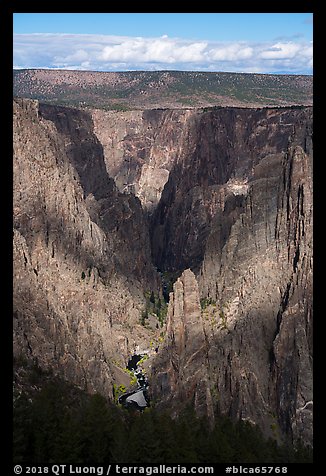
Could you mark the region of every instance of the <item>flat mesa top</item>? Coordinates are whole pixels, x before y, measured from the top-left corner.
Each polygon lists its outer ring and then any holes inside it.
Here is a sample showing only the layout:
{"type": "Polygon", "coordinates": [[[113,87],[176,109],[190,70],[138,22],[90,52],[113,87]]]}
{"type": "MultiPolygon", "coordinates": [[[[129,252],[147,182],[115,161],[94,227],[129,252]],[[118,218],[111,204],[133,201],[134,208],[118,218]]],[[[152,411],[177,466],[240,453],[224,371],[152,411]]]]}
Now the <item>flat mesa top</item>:
{"type": "Polygon", "coordinates": [[[14,95],[38,100],[52,104],[82,108],[93,108],[122,111],[138,109],[169,108],[196,108],[220,106],[225,107],[265,107],[301,105],[313,106],[313,77],[308,75],[287,75],[244,73],[174,71],[153,71],[103,72],[60,70],[25,69],[27,70],[14,70],[14,95]]]}

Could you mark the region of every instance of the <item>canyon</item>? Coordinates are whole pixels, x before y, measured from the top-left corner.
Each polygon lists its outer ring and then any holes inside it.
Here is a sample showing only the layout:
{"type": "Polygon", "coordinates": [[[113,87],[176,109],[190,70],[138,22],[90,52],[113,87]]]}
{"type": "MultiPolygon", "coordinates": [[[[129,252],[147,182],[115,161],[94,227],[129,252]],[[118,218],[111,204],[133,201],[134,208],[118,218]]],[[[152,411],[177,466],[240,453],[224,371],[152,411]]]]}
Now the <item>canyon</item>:
{"type": "Polygon", "coordinates": [[[116,385],[129,385],[130,377],[125,369],[131,355],[147,348],[149,356],[146,365],[151,403],[177,417],[183,405],[192,404],[198,415],[207,415],[212,422],[218,413],[259,425],[265,435],[281,441],[312,443],[313,382],[312,377],[312,203],[312,134],[313,116],[312,107],[223,107],[116,111],[91,108],[83,110],[44,103],[32,99],[14,98],[14,354],[25,356],[91,393],[99,392],[114,402],[116,385]],[[170,288],[167,316],[160,315],[164,299],[164,283],[169,280],[170,288]]]}

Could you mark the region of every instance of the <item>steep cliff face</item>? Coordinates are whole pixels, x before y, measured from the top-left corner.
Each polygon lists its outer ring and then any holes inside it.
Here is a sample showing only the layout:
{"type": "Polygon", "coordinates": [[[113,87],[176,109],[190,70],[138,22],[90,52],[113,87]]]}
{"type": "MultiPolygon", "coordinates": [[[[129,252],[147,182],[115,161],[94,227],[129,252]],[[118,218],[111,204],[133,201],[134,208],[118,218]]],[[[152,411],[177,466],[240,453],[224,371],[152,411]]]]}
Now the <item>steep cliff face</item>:
{"type": "Polygon", "coordinates": [[[133,194],[139,198],[143,207],[147,212],[152,213],[159,201],[164,187],[168,179],[170,171],[184,147],[184,137],[188,122],[193,114],[191,110],[169,110],[159,109],[153,110],[124,112],[93,110],[92,117],[94,124],[94,131],[103,147],[105,161],[108,173],[114,179],[117,186],[121,192],[133,194]]]}
{"type": "MultiPolygon", "coordinates": [[[[183,368],[187,368],[188,358],[198,352],[197,363],[202,362],[201,372],[195,366],[193,382],[203,380],[203,386],[192,387],[187,381],[188,400],[194,402],[200,412],[214,405],[220,411],[236,418],[244,418],[259,424],[266,434],[279,438],[286,436],[308,442],[312,439],[312,179],[312,119],[311,110],[240,111],[235,120],[231,121],[228,111],[215,112],[207,131],[208,117],[203,117],[205,128],[198,138],[197,153],[180,163],[175,178],[173,169],[154,218],[159,235],[163,236],[155,256],[161,268],[182,269],[189,264],[196,273],[202,309],[197,311],[197,327],[192,341],[190,326],[184,358],[176,358],[176,343],[184,333],[181,323],[186,319],[186,312],[179,318],[176,309],[189,299],[185,292],[181,298],[177,285],[171,298],[165,346],[153,373],[155,396],[184,380],[183,368]],[[218,131],[223,130],[221,117],[226,121],[227,135],[223,146],[218,131]],[[204,147],[208,137],[215,138],[212,145],[204,147]],[[198,387],[203,403],[199,404],[198,387]],[[205,202],[204,196],[212,197],[205,202]]],[[[176,401],[186,398],[175,389],[172,396],[176,401]]]]}
{"type": "Polygon", "coordinates": [[[156,405],[170,409],[175,415],[185,403],[192,402],[198,414],[209,416],[212,422],[216,411],[258,423],[268,436],[311,442],[312,430],[312,108],[251,109],[225,108],[206,110],[163,110],[123,112],[85,111],[42,105],[32,100],[15,100],[14,108],[14,349],[37,360],[42,367],[52,367],[71,381],[91,391],[97,390],[112,398],[112,384],[123,383],[125,376],[117,364],[124,365],[136,346],[147,347],[156,331],[140,325],[146,291],[160,292],[159,276],[152,263],[162,271],[176,272],[180,275],[170,296],[164,341],[151,365],[150,390],[156,405]]]}
{"type": "Polygon", "coordinates": [[[14,350],[16,355],[22,353],[36,360],[43,368],[52,367],[71,381],[91,391],[97,390],[112,398],[112,383],[118,381],[121,370],[113,363],[126,361],[135,346],[147,341],[149,332],[138,324],[144,304],[144,291],[150,289],[158,291],[159,285],[157,275],[151,263],[148,230],[138,198],[120,193],[106,171],[102,147],[94,134],[90,115],[80,111],[41,105],[36,101],[16,99],[14,104],[14,350]]]}
{"type": "Polygon", "coordinates": [[[307,136],[306,129],[307,117],[310,113],[309,109],[248,109],[225,108],[205,112],[199,111],[192,119],[187,129],[182,151],[171,172],[159,204],[156,209],[152,219],[152,245],[154,262],[161,269],[176,271],[190,267],[198,270],[204,255],[205,245],[209,232],[212,218],[222,213],[225,205],[231,211],[227,214],[231,217],[240,206],[254,172],[254,167],[269,156],[269,161],[276,160],[277,154],[284,154],[292,140],[303,146],[307,136]]]}
{"type": "Polygon", "coordinates": [[[210,363],[208,358],[209,344],[207,340],[206,331],[200,304],[198,283],[192,270],[186,269],[175,283],[170,298],[167,319],[165,340],[152,367],[152,393],[157,399],[157,405],[172,408],[172,413],[177,415],[187,402],[193,403],[198,414],[208,416],[213,423],[214,419],[214,411],[216,407],[212,393],[210,377],[210,363]]]}

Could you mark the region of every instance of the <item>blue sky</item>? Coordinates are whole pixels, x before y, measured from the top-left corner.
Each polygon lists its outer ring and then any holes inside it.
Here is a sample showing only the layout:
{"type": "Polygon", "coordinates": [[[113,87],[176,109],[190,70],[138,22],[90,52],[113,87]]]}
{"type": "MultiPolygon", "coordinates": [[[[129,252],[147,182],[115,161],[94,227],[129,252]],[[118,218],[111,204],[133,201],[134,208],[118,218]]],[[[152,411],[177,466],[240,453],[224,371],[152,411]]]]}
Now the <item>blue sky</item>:
{"type": "Polygon", "coordinates": [[[14,68],[42,68],[83,69],[105,71],[142,69],[147,70],[170,69],[214,71],[239,71],[244,72],[312,74],[312,14],[305,13],[101,13],[14,13],[14,68]]]}

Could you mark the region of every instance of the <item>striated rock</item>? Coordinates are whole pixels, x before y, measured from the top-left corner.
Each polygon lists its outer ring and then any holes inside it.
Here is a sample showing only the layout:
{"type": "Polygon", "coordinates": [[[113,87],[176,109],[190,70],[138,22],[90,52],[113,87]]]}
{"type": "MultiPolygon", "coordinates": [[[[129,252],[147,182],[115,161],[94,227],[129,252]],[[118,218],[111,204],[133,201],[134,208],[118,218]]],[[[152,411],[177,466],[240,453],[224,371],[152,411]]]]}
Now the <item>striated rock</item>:
{"type": "Polygon", "coordinates": [[[175,416],[186,403],[192,403],[199,415],[208,415],[212,422],[216,411],[259,424],[267,436],[312,442],[312,108],[289,108],[137,111],[122,112],[84,111],[40,104],[36,101],[17,99],[14,103],[14,353],[26,355],[90,391],[99,391],[113,399],[112,385],[127,382],[122,369],[135,348],[145,349],[161,329],[143,327],[139,322],[146,305],[145,292],[161,293],[159,277],[151,261],[162,271],[179,274],[170,297],[164,341],[155,357],[147,365],[151,368],[150,389],[154,403],[163,408],[169,408],[175,416]]]}
{"type": "MultiPolygon", "coordinates": [[[[176,269],[191,264],[197,275],[200,295],[203,303],[201,340],[206,349],[206,362],[196,379],[210,382],[210,393],[204,390],[200,393],[208,408],[212,398],[219,411],[234,418],[247,419],[260,425],[265,434],[278,439],[287,438],[312,443],[312,162],[312,115],[310,109],[292,110],[241,111],[231,122],[228,111],[213,113],[208,133],[208,115],[204,119],[206,134],[198,137],[198,153],[183,161],[171,174],[160,203],[154,215],[154,254],[161,268],[176,269]],[[228,121],[225,125],[227,135],[216,141],[213,150],[208,146],[204,149],[205,139],[219,136],[212,124],[218,124],[221,131],[221,117],[228,121]],[[223,149],[221,143],[231,137],[231,144],[223,149]],[[163,238],[156,243],[156,229],[163,238]],[[267,130],[261,128],[264,122],[269,125],[267,130]],[[204,200],[210,194],[211,200],[204,200]],[[220,115],[218,122],[215,113],[220,115]]],[[[153,379],[158,382],[154,388],[158,395],[162,379],[174,383],[174,390],[183,385],[184,375],[172,372],[179,362],[170,339],[185,319],[174,312],[175,323],[167,326],[166,345],[158,358],[153,379]],[[164,370],[160,374],[160,364],[164,370]]],[[[192,355],[198,347],[197,343],[192,346],[191,326],[186,326],[189,332],[187,352],[192,355]]],[[[189,385],[188,402],[196,401],[197,390],[189,385]]],[[[185,392],[178,394],[176,389],[174,396],[175,400],[185,399],[185,392]]],[[[173,307],[179,293],[177,287],[171,300],[173,307]]],[[[193,330],[194,342],[197,342],[198,330],[193,330]]]]}
{"type": "Polygon", "coordinates": [[[135,345],[148,342],[150,332],[138,324],[145,303],[144,289],[159,290],[158,277],[151,263],[148,231],[141,206],[137,198],[119,193],[106,171],[102,147],[93,133],[92,119],[88,113],[64,108],[41,105],[36,101],[16,99],[14,104],[14,351],[16,355],[22,353],[37,361],[42,368],[51,367],[69,380],[91,391],[99,391],[112,399],[112,385],[120,373],[117,362],[123,367],[135,345]]]}
{"type": "Polygon", "coordinates": [[[223,223],[218,219],[207,243],[205,257],[199,279],[203,294],[211,296],[224,311],[231,341],[227,343],[223,338],[223,348],[228,350],[228,355],[212,356],[222,376],[227,365],[231,376],[236,375],[238,363],[234,369],[234,357],[241,355],[241,365],[245,375],[237,392],[240,401],[234,403],[233,390],[221,393],[221,409],[235,416],[244,415],[259,423],[267,433],[270,426],[279,435],[286,434],[295,440],[300,438],[306,442],[312,442],[312,191],[311,157],[299,146],[291,146],[280,161],[280,168],[273,161],[271,169],[265,168],[265,178],[260,175],[251,181],[249,192],[239,216],[232,226],[227,239],[223,239],[224,245],[220,248],[223,223]],[[248,391],[251,385],[249,375],[255,375],[257,390],[253,393],[248,391]]]}
{"type": "Polygon", "coordinates": [[[168,179],[170,171],[183,149],[184,136],[188,126],[189,121],[193,114],[191,110],[160,110],[134,111],[125,112],[92,110],[92,118],[94,122],[94,131],[103,147],[105,162],[108,174],[113,178],[118,188],[121,192],[133,194],[139,198],[143,207],[147,212],[152,213],[159,201],[164,187],[168,179]]]}
{"type": "Polygon", "coordinates": [[[152,367],[151,390],[154,396],[158,399],[157,405],[169,406],[174,414],[178,413],[185,403],[191,401],[199,415],[208,415],[214,422],[214,409],[210,386],[208,354],[208,346],[200,307],[198,283],[193,272],[187,268],[173,285],[173,291],[170,295],[166,328],[166,337],[163,345],[152,367]]]}
{"type": "Polygon", "coordinates": [[[226,108],[203,112],[199,110],[189,123],[182,153],[171,171],[160,202],[153,215],[151,236],[154,262],[160,270],[179,271],[190,267],[198,272],[204,256],[205,244],[210,232],[210,223],[214,217],[225,216],[224,210],[226,206],[228,219],[232,221],[248,191],[248,183],[255,174],[263,173],[265,166],[273,168],[272,161],[277,166],[292,141],[304,148],[306,140],[310,140],[306,129],[311,113],[311,108],[251,109],[226,108]]]}

